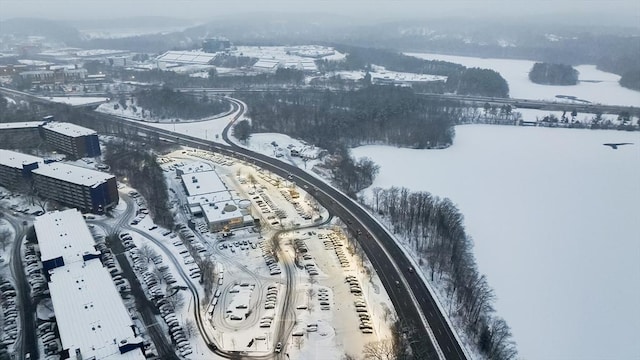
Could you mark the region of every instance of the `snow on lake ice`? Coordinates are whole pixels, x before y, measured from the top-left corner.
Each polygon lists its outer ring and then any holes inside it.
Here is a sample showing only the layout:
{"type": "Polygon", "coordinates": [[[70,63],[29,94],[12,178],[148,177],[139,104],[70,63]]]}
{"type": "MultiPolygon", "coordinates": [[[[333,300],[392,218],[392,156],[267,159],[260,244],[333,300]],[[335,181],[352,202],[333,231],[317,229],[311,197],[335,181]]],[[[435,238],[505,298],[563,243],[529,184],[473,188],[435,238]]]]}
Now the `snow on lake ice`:
{"type": "Polygon", "coordinates": [[[637,359],[640,355],[640,343],[636,340],[640,330],[640,234],[637,221],[640,210],[640,132],[537,128],[481,125],[457,126],[454,146],[443,150],[419,150],[377,146],[364,146],[351,150],[356,157],[368,156],[381,166],[380,173],[372,187],[404,186],[416,191],[428,191],[438,196],[452,198],[464,215],[468,232],[473,238],[480,272],[485,273],[497,296],[496,311],[511,325],[522,359],[637,359]],[[610,142],[634,142],[615,151],[601,144],[610,142]]]}
{"type": "Polygon", "coordinates": [[[528,79],[528,74],[536,61],[526,60],[500,59],[471,57],[418,53],[406,53],[409,55],[428,60],[438,60],[447,61],[463,65],[467,67],[476,67],[496,70],[508,82],[511,98],[552,100],[557,102],[563,101],[554,97],[558,95],[568,95],[593,102],[611,105],[617,105],[640,106],[640,92],[621,87],[618,82],[620,78],[618,75],[598,70],[594,65],[580,65],[575,67],[579,72],[579,78],[581,82],[574,86],[555,86],[535,84],[528,79]]]}

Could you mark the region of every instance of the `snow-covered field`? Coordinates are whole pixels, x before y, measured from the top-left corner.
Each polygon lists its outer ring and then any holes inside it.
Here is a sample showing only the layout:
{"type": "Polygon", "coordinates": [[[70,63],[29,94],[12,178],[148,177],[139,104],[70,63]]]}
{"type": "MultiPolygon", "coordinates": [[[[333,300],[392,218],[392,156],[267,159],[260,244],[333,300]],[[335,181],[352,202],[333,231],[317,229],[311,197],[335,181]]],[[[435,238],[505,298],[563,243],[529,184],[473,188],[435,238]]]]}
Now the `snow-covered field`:
{"type": "Polygon", "coordinates": [[[381,166],[380,173],[372,187],[404,186],[416,191],[428,191],[438,196],[452,198],[464,215],[468,233],[474,238],[476,255],[481,273],[485,273],[497,296],[496,308],[499,315],[504,317],[512,328],[522,359],[631,359],[640,357],[640,345],[636,338],[640,331],[640,232],[636,224],[640,207],[640,132],[535,128],[481,125],[456,126],[456,142],[446,150],[416,150],[377,146],[363,146],[352,150],[355,157],[368,156],[381,166]],[[616,150],[602,145],[609,142],[633,142],[616,150]]]}
{"type": "Polygon", "coordinates": [[[579,72],[580,83],[574,86],[552,86],[535,84],[528,79],[528,74],[536,61],[523,60],[483,58],[421,53],[407,53],[407,55],[429,60],[441,60],[460,64],[469,67],[477,67],[495,70],[501,74],[508,83],[510,91],[509,95],[513,98],[553,100],[560,102],[560,99],[555,98],[556,95],[569,95],[593,102],[614,105],[640,106],[640,92],[621,87],[618,82],[621,77],[615,74],[601,71],[596,69],[595,65],[580,65],[575,67],[579,72]]]}
{"type": "MultiPolygon", "coordinates": [[[[398,82],[408,82],[406,83],[415,82],[440,81],[446,81],[448,77],[426,74],[420,74],[404,72],[391,71],[382,66],[372,65],[372,71],[369,72],[373,80],[392,80],[398,82]]],[[[356,80],[360,80],[364,78],[367,72],[363,71],[338,71],[332,74],[345,79],[356,80]]]]}

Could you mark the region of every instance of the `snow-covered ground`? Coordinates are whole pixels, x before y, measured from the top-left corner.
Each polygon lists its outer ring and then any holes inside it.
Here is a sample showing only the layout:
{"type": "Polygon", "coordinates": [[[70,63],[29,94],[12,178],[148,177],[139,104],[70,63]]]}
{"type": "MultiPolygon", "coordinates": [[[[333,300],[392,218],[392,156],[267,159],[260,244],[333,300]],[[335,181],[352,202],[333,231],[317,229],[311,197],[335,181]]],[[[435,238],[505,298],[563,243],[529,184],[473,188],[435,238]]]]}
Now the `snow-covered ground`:
{"type": "MultiPolygon", "coordinates": [[[[405,82],[409,83],[414,82],[441,81],[446,81],[448,77],[428,74],[420,74],[394,71],[388,70],[384,66],[373,65],[370,73],[372,80],[376,80],[380,81],[385,80],[392,80],[396,82],[405,82]]],[[[355,80],[360,80],[364,78],[367,73],[364,71],[338,71],[331,74],[337,76],[338,76],[344,79],[355,80]]]]}
{"type": "Polygon", "coordinates": [[[282,46],[239,46],[230,53],[233,55],[251,57],[262,59],[266,59],[277,60],[283,62],[295,62],[304,60],[306,61],[310,60],[313,61],[315,57],[330,60],[339,60],[344,59],[345,55],[332,48],[316,45],[303,45],[290,47],[282,46]]]}
{"type": "Polygon", "coordinates": [[[47,101],[62,103],[74,106],[99,103],[102,102],[108,102],[110,98],[102,97],[42,97],[42,99],[49,100],[47,101]]]}
{"type": "Polygon", "coordinates": [[[407,53],[407,55],[429,60],[438,60],[447,61],[463,65],[467,67],[477,67],[496,70],[508,81],[510,97],[515,98],[561,101],[554,96],[559,95],[568,95],[593,102],[612,105],[640,106],[640,92],[621,87],[618,82],[621,77],[615,74],[601,71],[596,69],[595,65],[580,65],[575,67],[579,72],[579,83],[574,86],[555,86],[535,84],[528,79],[528,74],[536,61],[523,60],[483,58],[421,53],[407,53]]]}
{"type": "Polygon", "coordinates": [[[381,166],[380,173],[372,187],[404,186],[416,191],[428,191],[438,196],[452,198],[464,215],[468,233],[474,238],[476,255],[481,273],[485,273],[497,296],[496,309],[512,328],[522,359],[630,359],[640,357],[640,344],[636,340],[640,327],[640,266],[640,233],[636,224],[640,206],[640,135],[636,132],[535,128],[481,125],[457,126],[454,146],[444,150],[417,150],[378,146],[364,146],[351,150],[356,157],[368,156],[381,166]],[[601,144],[611,142],[634,142],[615,150],[601,144]]]}

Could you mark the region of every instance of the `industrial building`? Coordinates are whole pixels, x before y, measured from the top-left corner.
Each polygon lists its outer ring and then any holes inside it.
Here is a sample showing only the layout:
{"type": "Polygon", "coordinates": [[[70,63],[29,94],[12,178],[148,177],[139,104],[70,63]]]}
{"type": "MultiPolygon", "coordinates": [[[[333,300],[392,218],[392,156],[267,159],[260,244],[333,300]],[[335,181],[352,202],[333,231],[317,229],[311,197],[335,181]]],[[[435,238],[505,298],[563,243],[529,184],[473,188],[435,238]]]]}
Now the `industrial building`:
{"type": "Polygon", "coordinates": [[[132,320],[108,272],[99,259],[100,254],[94,247],[94,240],[80,212],[74,209],[47,213],[33,220],[41,254],[41,258],[48,282],[49,289],[63,350],[60,358],[104,360],[119,359],[130,360],[145,359],[143,348],[143,339],[137,334],[132,320]]]}
{"type": "Polygon", "coordinates": [[[82,81],[87,75],[87,70],[82,68],[78,69],[71,69],[61,68],[63,69],[47,70],[42,70],[24,71],[19,74],[22,79],[33,84],[48,84],[63,83],[77,81],[82,81]]]}
{"type": "Polygon", "coordinates": [[[112,175],[98,171],[58,162],[46,164],[42,158],[6,150],[0,150],[0,186],[14,187],[21,183],[29,183],[33,180],[33,187],[36,193],[50,200],[54,200],[66,205],[88,212],[101,213],[117,205],[119,201],[116,178],[112,175]]]}
{"type": "Polygon", "coordinates": [[[40,127],[42,136],[47,142],[58,150],[70,155],[76,158],[100,156],[101,153],[99,143],[99,139],[96,131],[73,124],[64,122],[48,122],[40,127]]]}

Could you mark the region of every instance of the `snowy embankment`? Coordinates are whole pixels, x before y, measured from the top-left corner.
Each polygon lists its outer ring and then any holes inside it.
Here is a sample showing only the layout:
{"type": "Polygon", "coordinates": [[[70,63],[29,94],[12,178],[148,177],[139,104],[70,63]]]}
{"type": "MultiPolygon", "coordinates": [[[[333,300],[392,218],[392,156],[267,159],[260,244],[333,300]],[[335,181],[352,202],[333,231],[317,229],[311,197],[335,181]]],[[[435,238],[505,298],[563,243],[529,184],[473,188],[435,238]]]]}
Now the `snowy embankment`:
{"type": "Polygon", "coordinates": [[[80,106],[84,105],[93,104],[105,103],[109,101],[109,98],[103,97],[81,97],[77,96],[75,97],[41,97],[42,99],[47,100],[53,102],[61,103],[73,106],[80,106]]]}
{"type": "Polygon", "coordinates": [[[497,295],[496,310],[512,328],[521,356],[528,359],[572,359],[633,358],[640,354],[640,347],[633,337],[640,332],[640,310],[637,306],[640,296],[640,270],[637,265],[640,252],[640,233],[634,224],[640,207],[640,134],[632,132],[466,125],[456,127],[457,136],[454,146],[444,150],[416,150],[377,146],[363,146],[352,150],[354,156],[371,158],[382,167],[373,187],[403,186],[415,191],[428,191],[437,196],[452,198],[464,215],[468,233],[475,239],[475,250],[480,272],[486,274],[497,295]],[[601,144],[627,142],[634,143],[615,150],[601,144]]]}
{"type": "Polygon", "coordinates": [[[406,53],[408,55],[428,60],[438,60],[451,62],[463,65],[467,67],[476,67],[495,70],[501,74],[508,84],[510,97],[521,99],[535,99],[566,102],[566,100],[558,99],[555,95],[565,95],[572,96],[592,102],[597,103],[613,105],[640,106],[640,92],[625,88],[619,85],[620,76],[615,74],[601,71],[596,69],[595,65],[580,65],[575,67],[579,72],[579,84],[572,86],[555,86],[535,84],[529,80],[528,74],[536,61],[524,60],[500,59],[469,57],[422,53],[406,53]]]}

